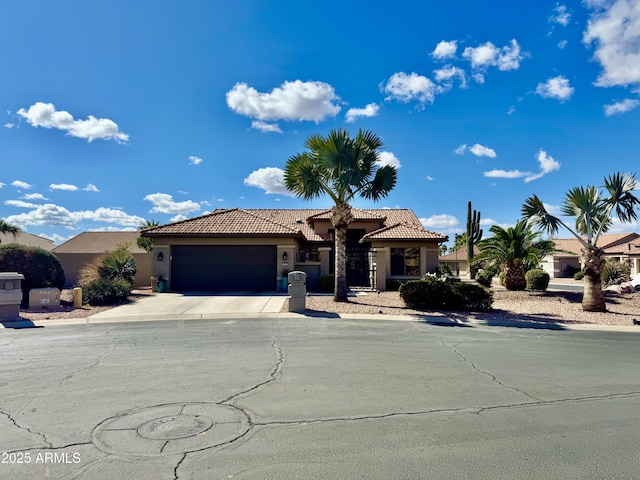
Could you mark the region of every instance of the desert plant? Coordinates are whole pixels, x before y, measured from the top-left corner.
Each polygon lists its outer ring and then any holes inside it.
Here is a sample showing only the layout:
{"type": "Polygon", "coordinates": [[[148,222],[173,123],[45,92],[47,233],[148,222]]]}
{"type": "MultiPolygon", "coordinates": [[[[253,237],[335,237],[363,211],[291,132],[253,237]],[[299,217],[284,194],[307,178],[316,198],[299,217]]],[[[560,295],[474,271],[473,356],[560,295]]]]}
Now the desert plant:
{"type": "Polygon", "coordinates": [[[19,226],[8,223],[4,220],[0,218],[0,233],[5,234],[10,234],[13,236],[14,240],[22,230],[19,226]]]}
{"type": "Polygon", "coordinates": [[[607,258],[602,268],[601,277],[602,284],[606,287],[613,285],[618,285],[630,279],[630,268],[627,264],[613,260],[607,258]]]}
{"type": "Polygon", "coordinates": [[[506,277],[506,273],[505,271],[501,271],[498,276],[498,280],[500,285],[504,285],[505,277],[506,277]]]}
{"type": "Polygon", "coordinates": [[[62,289],[65,282],[65,275],[64,270],[59,260],[54,254],[39,247],[31,247],[12,243],[0,247],[0,271],[17,272],[23,274],[25,278],[22,282],[22,305],[28,305],[29,291],[34,288],[55,288],[62,289]]]}
{"type": "Polygon", "coordinates": [[[126,244],[120,244],[113,252],[109,252],[103,257],[102,264],[101,277],[107,279],[123,279],[132,284],[136,273],[136,265],[134,257],[128,249],[130,245],[126,244]]]}
{"type": "Polygon", "coordinates": [[[434,310],[490,310],[493,299],[492,292],[480,286],[461,282],[450,283],[433,279],[423,279],[404,283],[399,290],[401,297],[407,306],[411,308],[434,310]]]}
{"type": "Polygon", "coordinates": [[[579,281],[583,280],[584,276],[584,273],[581,271],[577,271],[573,276],[574,280],[579,281]]]}
{"type": "Polygon", "coordinates": [[[126,300],[131,291],[131,284],[124,279],[120,278],[110,279],[101,278],[89,284],[82,287],[83,303],[87,303],[91,305],[101,305],[122,303],[126,300]]]}
{"type": "Polygon", "coordinates": [[[525,275],[526,283],[526,290],[541,291],[545,291],[549,285],[550,277],[548,273],[540,269],[533,269],[528,271],[525,275]]]}
{"type": "Polygon", "coordinates": [[[453,275],[453,273],[451,268],[449,264],[445,263],[441,263],[437,268],[436,266],[436,273],[438,276],[449,275],[453,275]]]}
{"type": "Polygon", "coordinates": [[[477,267],[473,262],[474,255],[473,246],[479,242],[482,238],[483,231],[480,227],[480,222],[481,214],[475,210],[472,211],[472,204],[470,200],[468,203],[468,210],[466,228],[466,232],[467,260],[469,268],[470,278],[475,279],[477,267]]]}
{"type": "MultiPolygon", "coordinates": [[[[153,249],[153,240],[149,237],[140,236],[136,238],[136,242],[137,246],[143,249],[149,254],[153,249]]],[[[147,220],[140,225],[139,224],[138,230],[142,232],[142,231],[159,226],[158,221],[154,220],[147,220]]]]}
{"type": "Polygon", "coordinates": [[[476,274],[476,279],[475,277],[476,282],[485,287],[491,287],[494,274],[493,274],[492,270],[488,269],[479,270],[476,274]]]}
{"type": "Polygon", "coordinates": [[[334,274],[327,274],[319,277],[317,281],[317,288],[320,293],[331,293],[334,291],[335,279],[334,274]]]}

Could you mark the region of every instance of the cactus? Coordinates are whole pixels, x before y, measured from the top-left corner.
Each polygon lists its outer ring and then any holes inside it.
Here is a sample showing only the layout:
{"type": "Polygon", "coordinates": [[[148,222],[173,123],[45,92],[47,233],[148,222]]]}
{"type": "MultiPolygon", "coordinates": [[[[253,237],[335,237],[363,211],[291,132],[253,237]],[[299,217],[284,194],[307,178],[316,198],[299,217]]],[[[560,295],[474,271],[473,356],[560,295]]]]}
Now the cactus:
{"type": "Polygon", "coordinates": [[[474,256],[473,251],[473,245],[480,241],[482,237],[482,230],[480,227],[480,223],[481,213],[474,210],[472,212],[472,205],[470,200],[468,203],[468,211],[466,227],[467,243],[467,258],[470,277],[471,279],[475,279],[477,268],[471,266],[472,261],[474,256]]]}

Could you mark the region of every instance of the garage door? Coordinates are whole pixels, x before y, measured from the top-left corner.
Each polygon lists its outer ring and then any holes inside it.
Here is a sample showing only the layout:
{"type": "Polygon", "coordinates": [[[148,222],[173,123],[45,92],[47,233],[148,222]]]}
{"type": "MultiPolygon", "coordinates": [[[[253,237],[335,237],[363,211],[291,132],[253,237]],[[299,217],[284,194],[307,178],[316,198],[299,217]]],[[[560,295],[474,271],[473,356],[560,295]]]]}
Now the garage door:
{"type": "Polygon", "coordinates": [[[172,251],[172,289],[176,291],[274,291],[276,287],[277,263],[276,246],[173,246],[172,251]]]}

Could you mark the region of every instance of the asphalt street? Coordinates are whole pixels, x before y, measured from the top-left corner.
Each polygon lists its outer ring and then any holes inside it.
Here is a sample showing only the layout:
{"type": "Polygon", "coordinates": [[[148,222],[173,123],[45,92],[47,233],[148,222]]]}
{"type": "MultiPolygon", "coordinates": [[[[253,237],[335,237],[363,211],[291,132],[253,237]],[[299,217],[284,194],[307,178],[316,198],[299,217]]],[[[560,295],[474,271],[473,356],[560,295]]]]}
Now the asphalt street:
{"type": "Polygon", "coordinates": [[[634,333],[478,326],[439,326],[416,322],[276,317],[270,318],[72,325],[0,331],[0,478],[15,479],[487,479],[640,479],[640,334],[634,333]]]}

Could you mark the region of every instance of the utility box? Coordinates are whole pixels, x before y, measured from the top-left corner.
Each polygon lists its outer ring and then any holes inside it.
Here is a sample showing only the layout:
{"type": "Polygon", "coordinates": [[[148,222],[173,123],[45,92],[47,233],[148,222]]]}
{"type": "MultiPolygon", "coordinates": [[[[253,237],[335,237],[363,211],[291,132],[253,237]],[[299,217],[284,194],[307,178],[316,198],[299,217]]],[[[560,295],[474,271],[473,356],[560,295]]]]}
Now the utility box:
{"type": "Polygon", "coordinates": [[[60,306],[60,290],[56,288],[38,288],[29,290],[29,308],[36,308],[41,307],[45,308],[52,307],[56,307],[60,306]]]}
{"type": "Polygon", "coordinates": [[[301,271],[293,271],[288,274],[288,293],[290,297],[289,300],[289,312],[304,313],[306,309],[306,273],[301,271]]]}
{"type": "Polygon", "coordinates": [[[0,272],[0,320],[11,320],[19,318],[20,305],[22,298],[21,282],[24,280],[24,275],[14,272],[0,272]]]}

